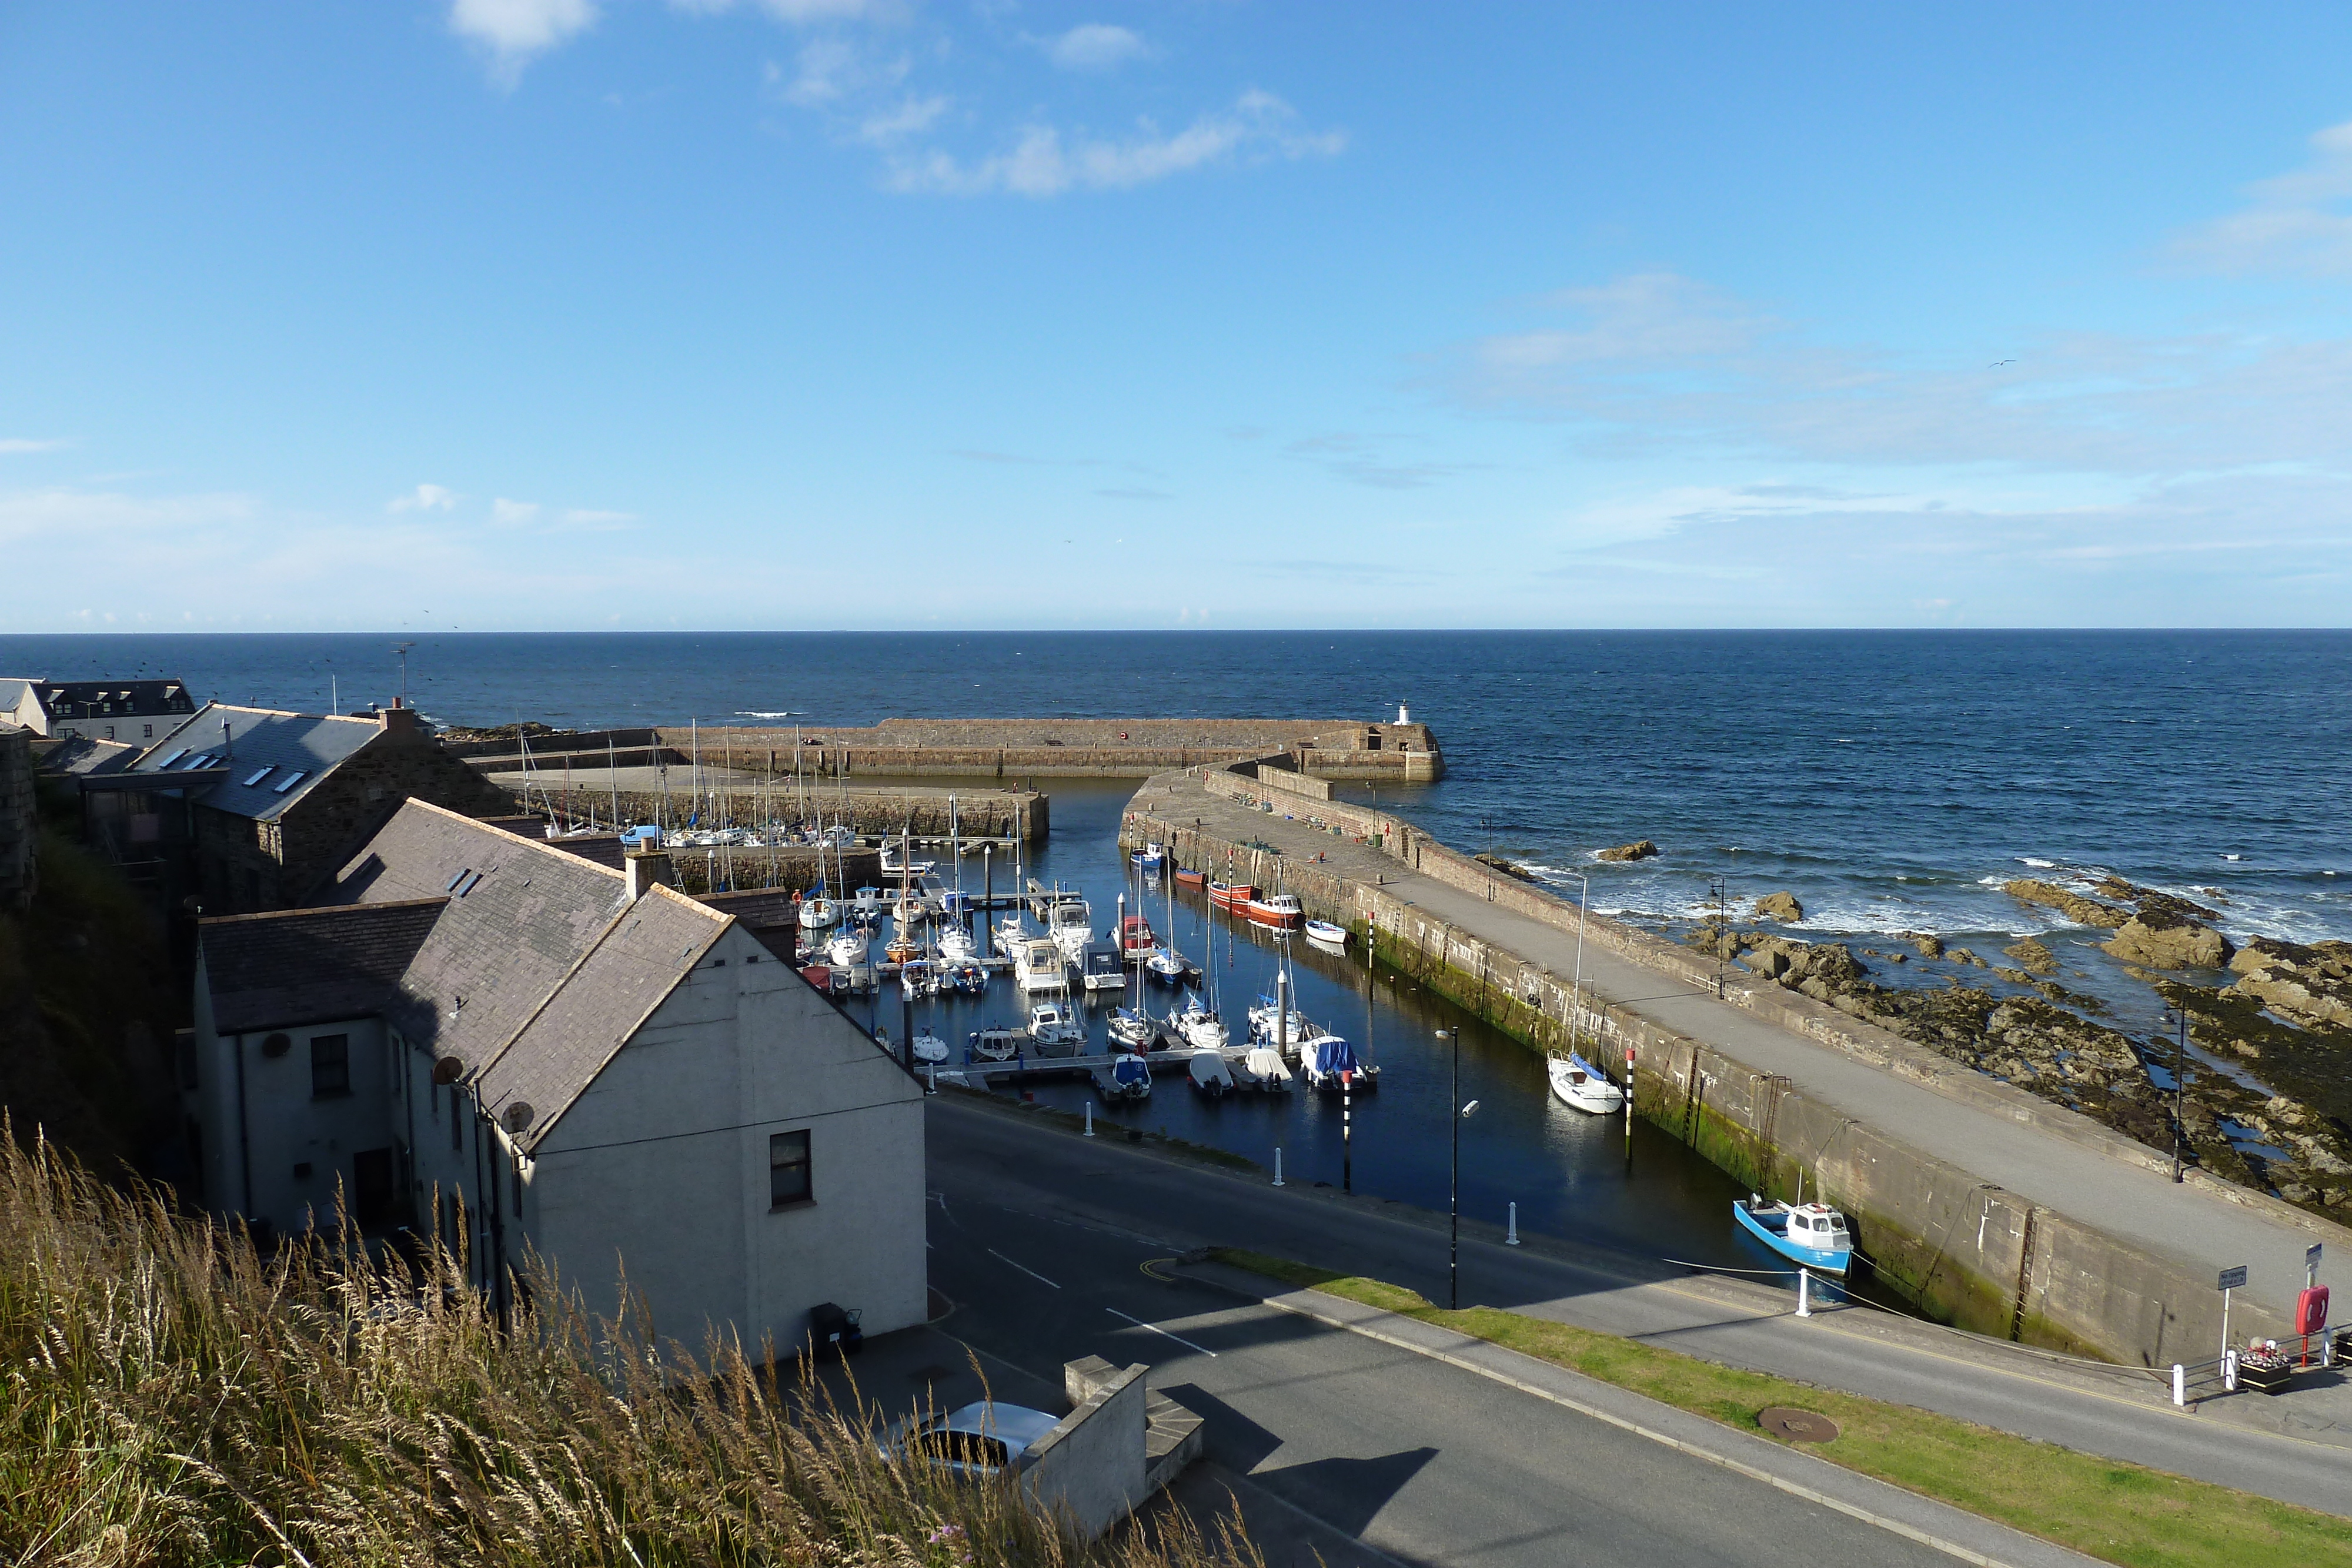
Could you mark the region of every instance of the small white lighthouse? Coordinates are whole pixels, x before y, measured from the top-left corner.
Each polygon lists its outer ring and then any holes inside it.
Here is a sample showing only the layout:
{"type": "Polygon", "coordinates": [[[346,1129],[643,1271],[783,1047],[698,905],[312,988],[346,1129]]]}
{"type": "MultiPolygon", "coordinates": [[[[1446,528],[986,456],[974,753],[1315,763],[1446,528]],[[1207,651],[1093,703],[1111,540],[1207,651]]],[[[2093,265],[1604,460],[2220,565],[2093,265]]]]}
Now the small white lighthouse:
{"type": "Polygon", "coordinates": [[[1408,707],[1401,701],[1395,723],[1400,726],[1407,725],[1411,723],[1408,707]]]}

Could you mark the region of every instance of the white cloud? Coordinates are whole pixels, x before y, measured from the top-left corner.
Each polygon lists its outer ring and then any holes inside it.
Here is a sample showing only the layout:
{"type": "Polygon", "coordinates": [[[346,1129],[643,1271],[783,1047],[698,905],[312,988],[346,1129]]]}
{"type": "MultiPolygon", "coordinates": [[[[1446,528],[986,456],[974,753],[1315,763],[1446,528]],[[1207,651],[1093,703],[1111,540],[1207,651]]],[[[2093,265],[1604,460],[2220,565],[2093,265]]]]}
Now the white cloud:
{"type": "Polygon", "coordinates": [[[539,503],[517,501],[497,497],[492,503],[493,520],[501,526],[519,527],[528,525],[536,519],[541,508],[539,503]]]}
{"type": "Polygon", "coordinates": [[[2249,188],[2250,202],[2241,210],[2191,228],[2175,240],[2175,252],[2189,261],[2224,272],[2279,272],[2326,276],[2352,273],[2352,121],[2321,130],[2311,137],[2312,157],[2304,168],[2260,182],[2249,188]]]}
{"type": "Polygon", "coordinates": [[[455,492],[437,485],[425,483],[418,485],[413,492],[394,498],[386,504],[386,510],[394,513],[427,510],[450,511],[459,497],[455,492]]]}
{"type": "Polygon", "coordinates": [[[951,106],[951,99],[943,94],[926,98],[908,97],[894,108],[866,119],[858,128],[857,138],[876,146],[890,146],[924,132],[951,106]]]}
{"type": "Polygon", "coordinates": [[[448,21],[452,31],[491,52],[493,75],[504,85],[512,86],[530,59],[593,26],[598,15],[594,0],[451,0],[448,21]]]}
{"type": "Polygon", "coordinates": [[[1024,131],[1012,150],[969,164],[940,150],[894,160],[888,183],[898,191],[968,194],[1003,192],[1041,198],[1076,190],[1127,189],[1228,160],[1332,156],[1345,148],[1344,132],[1303,132],[1294,110],[1273,95],[1254,89],[1242,95],[1231,110],[1205,114],[1180,132],[1163,136],[1148,121],[1141,122],[1139,134],[1118,141],[1076,134],[1067,139],[1054,126],[1034,125],[1024,131]]]}
{"type": "Polygon", "coordinates": [[[62,447],[66,444],[60,439],[0,438],[0,455],[23,455],[49,451],[62,447]]]}
{"type": "Polygon", "coordinates": [[[1057,68],[1078,71],[1100,71],[1150,54],[1149,46],[1135,33],[1122,26],[1102,24],[1084,24],[1045,42],[1047,57],[1057,68]]]}

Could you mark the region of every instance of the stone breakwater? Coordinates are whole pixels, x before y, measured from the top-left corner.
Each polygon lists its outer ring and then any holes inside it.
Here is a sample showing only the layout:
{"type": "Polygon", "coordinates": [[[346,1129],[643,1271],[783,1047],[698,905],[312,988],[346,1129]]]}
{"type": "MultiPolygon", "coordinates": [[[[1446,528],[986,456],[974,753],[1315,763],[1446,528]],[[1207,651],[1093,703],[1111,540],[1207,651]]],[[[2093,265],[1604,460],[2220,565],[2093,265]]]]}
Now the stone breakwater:
{"type": "MultiPolygon", "coordinates": [[[[1213,770],[1149,783],[1129,808],[1122,836],[1171,844],[1180,863],[1297,894],[1312,914],[1351,926],[1388,962],[1538,1050],[1580,1045],[1616,1064],[1633,1052],[1636,1110],[1759,1191],[1825,1197],[1853,1217],[1860,1243],[1881,1280],[1936,1317],[1976,1330],[2148,1365],[2210,1356],[2220,1328],[2210,1274],[2020,1194],[1863,1123],[1788,1079],[1626,1007],[1578,998],[1568,974],[1580,922],[1574,905],[1444,846],[1408,822],[1344,803],[1299,801],[1255,779],[1213,770]],[[1480,904],[1549,930],[1516,943],[1553,959],[1540,963],[1481,932],[1480,904]]],[[[2045,1091],[2061,1084],[2127,1110],[2134,1133],[2155,1131],[2153,1098],[2124,1088],[2147,1077],[2129,1038],[2016,1002],[1983,1006],[1963,998],[1913,1014],[1853,991],[1869,972],[1843,946],[1759,937],[1701,952],[1593,916],[1581,932],[1589,946],[1629,959],[1689,995],[1722,988],[1723,1001],[1895,1079],[2084,1154],[2168,1173],[2169,1155],[2045,1091]],[[1952,1048],[2037,1057],[2033,1030],[2067,1039],[2051,1082],[2004,1082],[1952,1048]]],[[[2191,1168],[2188,1179],[2201,1193],[2246,1208],[2271,1228],[2346,1246],[2352,1236],[2213,1172],[2191,1168]]],[[[2273,1280],[2271,1300],[2240,1302],[2245,1330],[2283,1333],[2273,1280]]]]}
{"type": "MultiPolygon", "coordinates": [[[[884,789],[836,790],[829,784],[821,800],[812,796],[809,809],[828,822],[844,821],[861,840],[873,844],[910,831],[918,840],[946,840],[952,826],[965,840],[1019,838],[1027,842],[1042,841],[1050,834],[1050,797],[1033,791],[982,790],[958,793],[951,806],[947,791],[930,789],[919,793],[884,789]]],[[[593,812],[598,823],[605,823],[616,807],[624,822],[681,825],[697,809],[690,784],[678,775],[668,793],[635,787],[609,788],[601,776],[578,776],[567,793],[561,777],[535,776],[527,801],[519,787],[509,790],[518,809],[538,816],[568,812],[583,821],[593,812]]],[[[798,795],[787,795],[788,779],[774,787],[727,784],[708,789],[698,827],[757,829],[770,815],[791,823],[801,817],[798,795]]]]}

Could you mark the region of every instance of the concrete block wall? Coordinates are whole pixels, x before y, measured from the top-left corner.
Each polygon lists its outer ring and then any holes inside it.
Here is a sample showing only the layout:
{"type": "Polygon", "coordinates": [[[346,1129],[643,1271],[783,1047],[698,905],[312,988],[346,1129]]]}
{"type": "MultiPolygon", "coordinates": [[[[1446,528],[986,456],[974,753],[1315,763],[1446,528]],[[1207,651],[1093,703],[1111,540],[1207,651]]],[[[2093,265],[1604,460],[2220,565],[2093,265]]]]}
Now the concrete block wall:
{"type": "Polygon", "coordinates": [[[1146,1472],[1147,1411],[1146,1364],[1136,1363],[1107,1377],[1089,1378],[1077,1406],[1023,1457],[1020,1484],[1041,1506],[1065,1513],[1085,1540],[1098,1538],[1150,1496],[1146,1472]]]}

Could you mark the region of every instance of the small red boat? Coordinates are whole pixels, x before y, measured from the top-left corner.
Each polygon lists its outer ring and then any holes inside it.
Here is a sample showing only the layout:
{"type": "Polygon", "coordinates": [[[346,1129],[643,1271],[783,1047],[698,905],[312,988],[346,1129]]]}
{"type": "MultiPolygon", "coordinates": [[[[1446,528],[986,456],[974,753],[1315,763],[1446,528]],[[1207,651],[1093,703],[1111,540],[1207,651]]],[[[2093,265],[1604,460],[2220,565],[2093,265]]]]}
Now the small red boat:
{"type": "Polygon", "coordinates": [[[1276,893],[1264,899],[1251,898],[1242,909],[1247,919],[1255,925],[1279,929],[1295,929],[1304,922],[1303,907],[1297,896],[1285,893],[1276,893]]]}
{"type": "Polygon", "coordinates": [[[831,995],[835,988],[833,972],[830,967],[824,965],[809,965],[801,969],[802,976],[812,987],[822,994],[831,995]]]}
{"type": "Polygon", "coordinates": [[[1180,868],[1173,873],[1173,879],[1177,885],[1196,889],[1205,887],[1207,880],[1206,874],[1203,871],[1180,868]]]}
{"type": "Polygon", "coordinates": [[[1129,915],[1124,918],[1120,934],[1120,944],[1124,954],[1131,958],[1147,956],[1157,947],[1156,937],[1147,920],[1139,915],[1129,915]]]}
{"type": "Polygon", "coordinates": [[[1228,883],[1212,881],[1207,885],[1208,897],[1213,906],[1238,913],[1244,911],[1249,903],[1255,899],[1256,891],[1253,885],[1228,883]]]}

